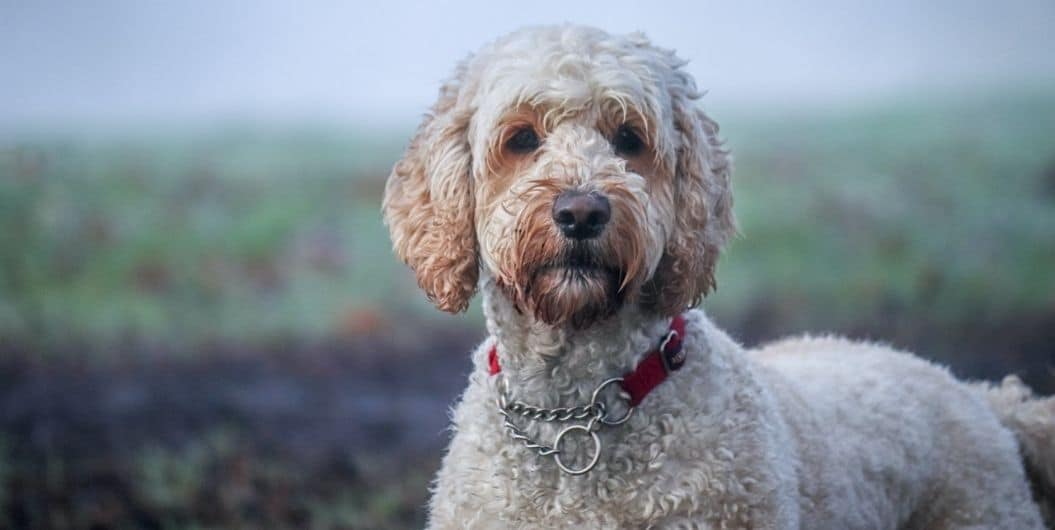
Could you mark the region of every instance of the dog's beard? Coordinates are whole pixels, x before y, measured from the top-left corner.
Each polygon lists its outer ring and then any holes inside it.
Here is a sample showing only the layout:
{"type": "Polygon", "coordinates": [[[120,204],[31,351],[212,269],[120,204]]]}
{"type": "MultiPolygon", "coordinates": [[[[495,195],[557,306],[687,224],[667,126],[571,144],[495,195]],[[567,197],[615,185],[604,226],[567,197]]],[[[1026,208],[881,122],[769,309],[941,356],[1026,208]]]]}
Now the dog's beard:
{"type": "Polygon", "coordinates": [[[622,272],[604,260],[590,244],[575,243],[569,245],[559,255],[535,268],[530,274],[530,279],[523,287],[522,298],[537,319],[550,325],[567,324],[577,329],[586,327],[611,315],[620,308],[624,300],[625,290],[621,289],[622,272]]]}

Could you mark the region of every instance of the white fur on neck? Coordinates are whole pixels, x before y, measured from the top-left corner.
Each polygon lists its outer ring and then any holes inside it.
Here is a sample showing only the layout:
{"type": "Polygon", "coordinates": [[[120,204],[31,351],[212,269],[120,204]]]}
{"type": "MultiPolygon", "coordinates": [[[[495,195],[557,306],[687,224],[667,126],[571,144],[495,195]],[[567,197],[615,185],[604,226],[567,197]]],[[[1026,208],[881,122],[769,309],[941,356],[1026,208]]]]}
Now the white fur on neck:
{"type": "Polygon", "coordinates": [[[488,331],[497,343],[499,361],[512,398],[545,407],[572,406],[587,403],[597,385],[606,379],[621,376],[631,371],[644,356],[655,347],[669,328],[671,319],[644,314],[635,304],[626,304],[614,315],[585,329],[578,330],[562,327],[553,327],[537,320],[531,314],[518,311],[506,295],[490,280],[485,280],[481,288],[488,331]]]}

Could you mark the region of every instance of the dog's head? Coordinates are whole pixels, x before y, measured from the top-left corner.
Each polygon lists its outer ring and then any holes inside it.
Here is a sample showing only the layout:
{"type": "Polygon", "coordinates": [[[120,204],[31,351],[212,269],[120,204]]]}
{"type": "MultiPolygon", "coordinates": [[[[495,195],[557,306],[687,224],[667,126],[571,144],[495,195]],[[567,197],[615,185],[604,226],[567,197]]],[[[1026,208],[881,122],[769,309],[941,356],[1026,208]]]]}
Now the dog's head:
{"type": "Polygon", "coordinates": [[[581,328],[610,315],[624,304],[633,303],[660,314],[673,315],[698,302],[714,285],[714,268],[721,247],[735,231],[729,182],[730,162],[717,137],[718,125],[693,105],[700,95],[691,76],[680,68],[686,63],[667,50],[654,47],[643,35],[613,36],[593,28],[563,26],[525,29],[498,40],[460,64],[387,181],[383,210],[398,256],[414,270],[419,284],[439,308],[453,312],[464,310],[475,291],[481,269],[525,312],[548,324],[581,328]]]}

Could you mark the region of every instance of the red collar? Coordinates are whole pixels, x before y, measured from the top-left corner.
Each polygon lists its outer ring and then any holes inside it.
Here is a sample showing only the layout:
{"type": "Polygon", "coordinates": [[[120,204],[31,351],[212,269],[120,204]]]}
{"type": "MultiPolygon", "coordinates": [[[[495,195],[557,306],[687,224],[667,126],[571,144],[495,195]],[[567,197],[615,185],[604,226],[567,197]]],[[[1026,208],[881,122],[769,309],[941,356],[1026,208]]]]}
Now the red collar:
{"type": "MultiPolygon", "coordinates": [[[[681,368],[686,358],[682,348],[685,331],[685,320],[682,315],[678,315],[673,318],[668,332],[656,347],[647,354],[634,370],[624,375],[620,385],[630,396],[630,407],[636,406],[655,388],[665,380],[670,373],[681,368]]],[[[497,353],[497,345],[492,345],[488,355],[488,371],[490,375],[497,375],[501,370],[497,353]]]]}

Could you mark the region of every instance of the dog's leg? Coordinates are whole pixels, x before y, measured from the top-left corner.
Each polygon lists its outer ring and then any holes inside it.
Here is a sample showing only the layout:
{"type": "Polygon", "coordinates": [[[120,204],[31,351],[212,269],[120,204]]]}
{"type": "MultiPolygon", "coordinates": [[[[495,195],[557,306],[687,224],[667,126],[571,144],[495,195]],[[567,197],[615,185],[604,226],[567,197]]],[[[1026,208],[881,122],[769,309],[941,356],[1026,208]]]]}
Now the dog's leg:
{"type": "Polygon", "coordinates": [[[945,462],[940,480],[934,494],[906,527],[913,529],[959,530],[976,529],[1002,529],[1041,530],[1045,527],[1038,508],[1031,495],[1013,437],[997,425],[986,428],[984,420],[974,423],[957,425],[951,422],[944,426],[945,432],[955,434],[953,443],[948,445],[942,458],[945,462]]]}
{"type": "Polygon", "coordinates": [[[979,388],[983,391],[1002,424],[1013,432],[1019,445],[1026,471],[1032,485],[1034,497],[1049,528],[1055,528],[1055,397],[1037,399],[1028,387],[1016,376],[1008,376],[998,385],[978,384],[979,388]]]}

